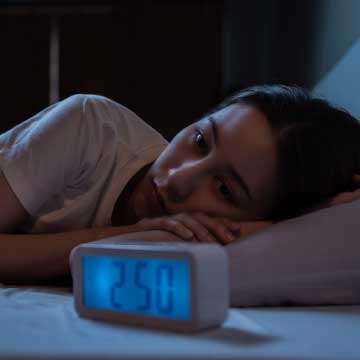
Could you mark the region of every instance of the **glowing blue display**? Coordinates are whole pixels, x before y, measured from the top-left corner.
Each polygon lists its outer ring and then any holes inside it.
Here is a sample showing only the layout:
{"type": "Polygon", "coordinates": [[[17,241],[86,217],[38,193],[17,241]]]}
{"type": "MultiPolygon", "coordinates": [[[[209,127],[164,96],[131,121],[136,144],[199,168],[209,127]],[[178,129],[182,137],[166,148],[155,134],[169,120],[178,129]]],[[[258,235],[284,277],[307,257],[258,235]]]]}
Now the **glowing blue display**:
{"type": "Polygon", "coordinates": [[[82,256],[83,280],[83,302],[85,306],[106,310],[140,314],[166,318],[189,319],[190,315],[190,288],[189,265],[186,260],[142,258],[124,258],[105,256],[82,256]]]}

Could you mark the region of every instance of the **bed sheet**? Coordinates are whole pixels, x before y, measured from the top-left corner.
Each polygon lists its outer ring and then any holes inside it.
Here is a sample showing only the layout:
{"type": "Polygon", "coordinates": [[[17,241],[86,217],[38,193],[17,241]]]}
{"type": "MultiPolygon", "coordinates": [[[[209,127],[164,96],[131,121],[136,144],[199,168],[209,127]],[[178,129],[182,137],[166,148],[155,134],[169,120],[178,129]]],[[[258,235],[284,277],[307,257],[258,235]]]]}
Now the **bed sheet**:
{"type": "Polygon", "coordinates": [[[73,297],[70,288],[32,287],[9,287],[1,286],[0,291],[0,359],[12,360],[17,359],[89,359],[93,360],[118,359],[165,359],[169,360],[188,359],[251,359],[255,360],[276,359],[300,360],[317,359],[327,360],[336,359],[360,359],[360,306],[277,307],[249,308],[231,308],[227,318],[222,327],[194,334],[181,334],[164,331],[106,323],[79,318],[73,306],[73,297]]]}

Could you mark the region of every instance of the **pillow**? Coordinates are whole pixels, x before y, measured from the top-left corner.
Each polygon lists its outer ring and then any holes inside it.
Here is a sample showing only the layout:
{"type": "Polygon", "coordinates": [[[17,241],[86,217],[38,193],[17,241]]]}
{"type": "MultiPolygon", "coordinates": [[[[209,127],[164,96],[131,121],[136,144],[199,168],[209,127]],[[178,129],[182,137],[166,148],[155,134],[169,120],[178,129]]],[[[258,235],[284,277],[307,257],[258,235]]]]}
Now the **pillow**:
{"type": "Polygon", "coordinates": [[[225,247],[229,260],[230,271],[231,305],[236,306],[322,305],[345,304],[360,304],[360,200],[352,202],[334,206],[277,223],[263,230],[238,239],[225,247]]]}
{"type": "MultiPolygon", "coordinates": [[[[323,209],[304,215],[277,223],[260,231],[239,238],[224,247],[229,259],[230,285],[230,302],[232,307],[267,306],[310,305],[360,304],[360,200],[351,202],[323,209]]],[[[175,235],[165,231],[158,230],[127,234],[116,236],[116,241],[146,241],[165,242],[184,241],[175,235]]]]}

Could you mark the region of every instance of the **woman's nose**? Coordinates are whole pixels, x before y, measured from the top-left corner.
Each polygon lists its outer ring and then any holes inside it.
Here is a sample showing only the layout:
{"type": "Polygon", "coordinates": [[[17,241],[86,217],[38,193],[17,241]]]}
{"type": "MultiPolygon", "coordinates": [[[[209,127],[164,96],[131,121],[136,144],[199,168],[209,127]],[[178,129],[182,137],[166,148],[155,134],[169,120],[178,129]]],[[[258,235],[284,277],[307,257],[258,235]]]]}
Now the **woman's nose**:
{"type": "Polygon", "coordinates": [[[201,186],[207,173],[206,169],[206,165],[203,160],[191,160],[184,162],[178,166],[168,169],[167,180],[167,194],[170,200],[174,202],[182,202],[191,195],[198,186],[201,186]]]}

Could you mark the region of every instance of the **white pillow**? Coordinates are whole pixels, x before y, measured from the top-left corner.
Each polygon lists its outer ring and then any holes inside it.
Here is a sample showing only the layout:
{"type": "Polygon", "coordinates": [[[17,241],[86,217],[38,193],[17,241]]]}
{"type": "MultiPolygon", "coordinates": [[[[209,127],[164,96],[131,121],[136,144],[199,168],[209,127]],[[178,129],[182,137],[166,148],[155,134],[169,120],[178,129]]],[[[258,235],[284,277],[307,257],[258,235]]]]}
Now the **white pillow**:
{"type": "MultiPolygon", "coordinates": [[[[260,231],[238,239],[224,247],[228,255],[230,275],[230,301],[232,307],[259,306],[360,304],[360,200],[334,206],[275,224],[260,231]]],[[[165,242],[184,241],[178,237],[166,231],[148,231],[117,236],[117,240],[130,241],[146,241],[165,242]]]]}
{"type": "Polygon", "coordinates": [[[225,247],[229,257],[230,268],[231,306],[256,306],[341,304],[360,304],[360,200],[352,202],[335,206],[317,211],[295,218],[277,223],[261,231],[236,240],[225,247]]]}

